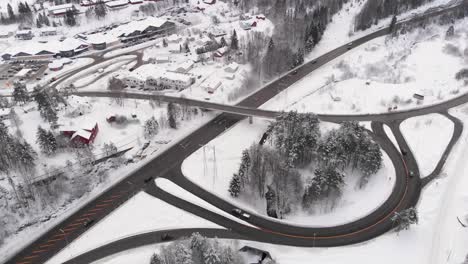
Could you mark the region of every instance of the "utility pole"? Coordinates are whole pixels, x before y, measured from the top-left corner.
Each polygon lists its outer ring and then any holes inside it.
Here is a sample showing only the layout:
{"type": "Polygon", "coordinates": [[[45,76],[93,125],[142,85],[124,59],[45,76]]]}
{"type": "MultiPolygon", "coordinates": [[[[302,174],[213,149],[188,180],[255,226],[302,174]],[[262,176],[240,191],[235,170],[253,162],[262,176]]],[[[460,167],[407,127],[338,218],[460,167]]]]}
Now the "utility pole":
{"type": "Polygon", "coordinates": [[[214,190],[216,177],[217,177],[217,167],[216,154],[216,150],[214,145],[213,148],[213,164],[214,162],[213,167],[213,183],[212,181],[213,186],[213,190],[214,190]]]}

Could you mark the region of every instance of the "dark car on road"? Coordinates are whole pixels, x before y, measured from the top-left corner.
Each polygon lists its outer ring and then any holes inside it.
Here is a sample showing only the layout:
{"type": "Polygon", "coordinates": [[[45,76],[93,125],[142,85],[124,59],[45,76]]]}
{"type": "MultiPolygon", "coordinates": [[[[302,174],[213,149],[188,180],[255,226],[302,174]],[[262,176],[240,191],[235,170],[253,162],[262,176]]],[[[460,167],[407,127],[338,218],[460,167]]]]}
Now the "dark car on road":
{"type": "Polygon", "coordinates": [[[144,179],[144,183],[148,183],[154,180],[154,177],[152,176],[144,179]]]}
{"type": "Polygon", "coordinates": [[[166,233],[165,233],[161,235],[161,240],[163,241],[167,241],[171,239],[173,237],[170,236],[166,233]]]}
{"type": "Polygon", "coordinates": [[[83,226],[86,228],[90,227],[95,221],[94,219],[89,219],[83,223],[83,226]]]}
{"type": "Polygon", "coordinates": [[[250,219],[250,215],[248,213],[244,212],[240,209],[237,208],[232,210],[232,214],[235,215],[235,216],[245,220],[250,219]]]}

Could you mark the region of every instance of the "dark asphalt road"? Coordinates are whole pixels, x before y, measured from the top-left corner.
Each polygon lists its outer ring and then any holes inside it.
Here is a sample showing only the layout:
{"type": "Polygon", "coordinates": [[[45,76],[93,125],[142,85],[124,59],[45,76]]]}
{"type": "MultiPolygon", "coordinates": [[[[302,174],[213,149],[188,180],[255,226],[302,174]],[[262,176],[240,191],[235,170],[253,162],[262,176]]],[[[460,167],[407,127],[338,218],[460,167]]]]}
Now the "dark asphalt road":
{"type": "MultiPolygon", "coordinates": [[[[141,189],[147,187],[143,180],[149,177],[163,177],[174,176],[173,180],[181,181],[186,178],[180,179],[180,163],[201,145],[206,144],[225,130],[244,118],[242,116],[230,114],[222,114],[184,139],[182,143],[169,149],[97,197],[73,214],[65,219],[10,259],[5,263],[20,263],[24,264],[43,263],[80,235],[86,231],[82,224],[88,219],[93,219],[97,222],[106,216],[141,189]]],[[[321,233],[311,238],[309,229],[302,228],[303,234],[298,233],[296,227],[274,223],[263,217],[253,215],[251,221],[262,227],[263,235],[278,243],[308,246],[336,246],[364,241],[379,235],[389,230],[392,227],[387,215],[393,211],[405,208],[416,203],[420,192],[420,182],[418,177],[409,179],[405,171],[405,166],[396,149],[382,133],[376,124],[376,136],[383,135],[379,142],[392,159],[397,173],[397,183],[391,196],[385,204],[367,217],[352,225],[345,225],[334,228],[316,229],[321,233]]],[[[289,73],[258,91],[241,102],[238,106],[253,107],[258,107],[286,88],[322,65],[347,52],[347,44],[318,58],[316,63],[308,63],[297,69],[296,75],[289,73]]],[[[382,29],[352,42],[354,48],[370,40],[388,33],[388,29],[382,29]]],[[[207,192],[185,183],[195,192],[202,196],[210,196],[207,192]]],[[[414,159],[406,156],[405,160],[409,167],[417,169],[414,159]]],[[[214,200],[209,203],[219,203],[220,207],[228,208],[233,206],[226,202],[214,200]]],[[[433,16],[428,14],[423,16],[433,16]]]]}

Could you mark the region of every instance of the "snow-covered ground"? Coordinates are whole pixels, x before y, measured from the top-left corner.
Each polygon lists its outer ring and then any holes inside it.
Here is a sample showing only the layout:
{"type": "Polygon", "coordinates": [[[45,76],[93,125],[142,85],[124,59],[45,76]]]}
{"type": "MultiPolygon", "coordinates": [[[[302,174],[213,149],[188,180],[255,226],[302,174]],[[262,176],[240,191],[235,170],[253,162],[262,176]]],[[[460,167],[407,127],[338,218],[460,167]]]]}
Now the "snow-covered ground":
{"type": "Polygon", "coordinates": [[[435,168],[447,146],[452,136],[454,128],[454,124],[447,118],[439,114],[431,114],[425,116],[415,117],[405,120],[401,125],[400,129],[416,159],[422,177],[428,176],[435,168]]]}
{"type": "Polygon", "coordinates": [[[298,82],[282,93],[284,103],[268,109],[278,110],[289,104],[295,104],[294,108],[301,112],[311,112],[328,114],[377,113],[392,111],[413,108],[436,103],[458,96],[467,91],[462,82],[455,80],[455,74],[466,65],[466,58],[463,52],[466,47],[467,33],[464,29],[468,23],[468,19],[456,21],[455,28],[456,33],[453,39],[446,40],[445,36],[448,26],[431,25],[423,29],[419,29],[405,35],[390,39],[382,37],[369,42],[351,51],[347,55],[336,59],[298,82]],[[301,104],[296,102],[307,97],[314,104],[301,104]],[[413,98],[415,93],[425,96],[423,102],[413,98]]]}
{"type": "MultiPolygon", "coordinates": [[[[362,31],[354,31],[354,21],[355,17],[366,2],[361,0],[351,0],[343,6],[341,10],[332,17],[332,21],[328,24],[320,42],[315,46],[311,53],[306,56],[306,60],[311,60],[333,49],[359,38],[376,30],[390,25],[391,17],[379,20],[377,24],[366,30],[362,31]]],[[[398,16],[399,21],[408,19],[417,14],[421,14],[431,8],[441,6],[453,2],[452,0],[433,0],[415,9],[413,9],[398,16]]]]}
{"type": "MultiPolygon", "coordinates": [[[[181,167],[185,176],[195,183],[209,191],[243,208],[262,214],[266,212],[266,202],[249,200],[233,199],[228,192],[229,183],[233,175],[238,169],[242,151],[250,146],[253,142],[258,142],[268,125],[267,121],[260,119],[254,119],[254,123],[250,125],[246,119],[240,123],[213,140],[186,159],[181,167]],[[207,165],[205,171],[204,159],[207,165]]],[[[346,177],[346,183],[342,197],[334,210],[330,212],[326,211],[311,215],[300,212],[288,215],[285,221],[306,226],[332,226],[347,223],[367,215],[384,202],[390,194],[393,188],[395,179],[393,166],[388,156],[384,153],[383,167],[377,174],[372,177],[368,185],[362,189],[357,188],[358,178],[351,174],[346,177]]],[[[325,123],[326,130],[334,126],[325,123]]]]}
{"type": "Polygon", "coordinates": [[[47,264],[61,263],[70,258],[78,255],[87,251],[115,240],[140,233],[158,230],[184,228],[223,228],[213,223],[172,206],[143,192],[140,192],[124,204],[103,220],[94,226],[47,262],[47,264]]]}

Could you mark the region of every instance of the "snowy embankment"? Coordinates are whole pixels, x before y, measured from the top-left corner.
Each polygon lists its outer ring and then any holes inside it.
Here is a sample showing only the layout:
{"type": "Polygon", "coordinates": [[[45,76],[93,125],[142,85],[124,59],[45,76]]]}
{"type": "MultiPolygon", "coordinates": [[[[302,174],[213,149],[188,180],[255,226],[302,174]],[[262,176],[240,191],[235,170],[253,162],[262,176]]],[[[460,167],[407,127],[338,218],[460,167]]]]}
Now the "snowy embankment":
{"type": "Polygon", "coordinates": [[[466,245],[468,244],[468,229],[465,227],[468,226],[468,197],[466,190],[468,187],[468,177],[465,176],[468,169],[466,158],[468,155],[468,131],[466,127],[468,124],[468,107],[465,103],[465,105],[452,109],[449,112],[464,123],[465,128],[459,141],[452,152],[443,172],[439,177],[442,179],[437,179],[432,185],[437,185],[439,181],[447,181],[449,185],[444,191],[443,195],[440,201],[443,205],[438,213],[438,219],[435,226],[436,232],[433,238],[431,247],[432,252],[430,264],[460,264],[464,262],[468,252],[466,245]]]}
{"type": "Polygon", "coordinates": [[[49,264],[61,263],[73,257],[92,249],[118,239],[150,231],[183,228],[223,228],[218,225],[179,209],[144,192],[140,192],[113,212],[113,213],[97,224],[80,237],[74,241],[46,263],[49,264]]]}
{"type": "MultiPolygon", "coordinates": [[[[249,125],[247,119],[213,140],[186,159],[181,167],[185,176],[198,185],[239,207],[264,215],[266,211],[266,202],[262,200],[242,200],[242,198],[234,199],[228,192],[229,183],[233,174],[237,172],[242,151],[247,148],[253,143],[258,142],[268,125],[267,121],[260,119],[254,119],[254,123],[249,125]]],[[[371,179],[367,186],[362,189],[357,188],[358,178],[350,173],[346,179],[342,197],[333,211],[322,212],[311,215],[302,212],[298,212],[287,216],[286,220],[279,220],[291,223],[308,226],[332,226],[347,223],[365,216],[372,212],[386,200],[392,191],[395,181],[393,164],[385,153],[383,160],[383,168],[375,175],[371,179]]],[[[335,125],[324,124],[327,130],[335,125]]]]}
{"type": "Polygon", "coordinates": [[[431,114],[425,116],[415,117],[408,119],[401,123],[400,129],[408,144],[417,162],[422,177],[428,176],[436,167],[452,136],[454,128],[454,124],[447,118],[439,114],[431,114]]]}

